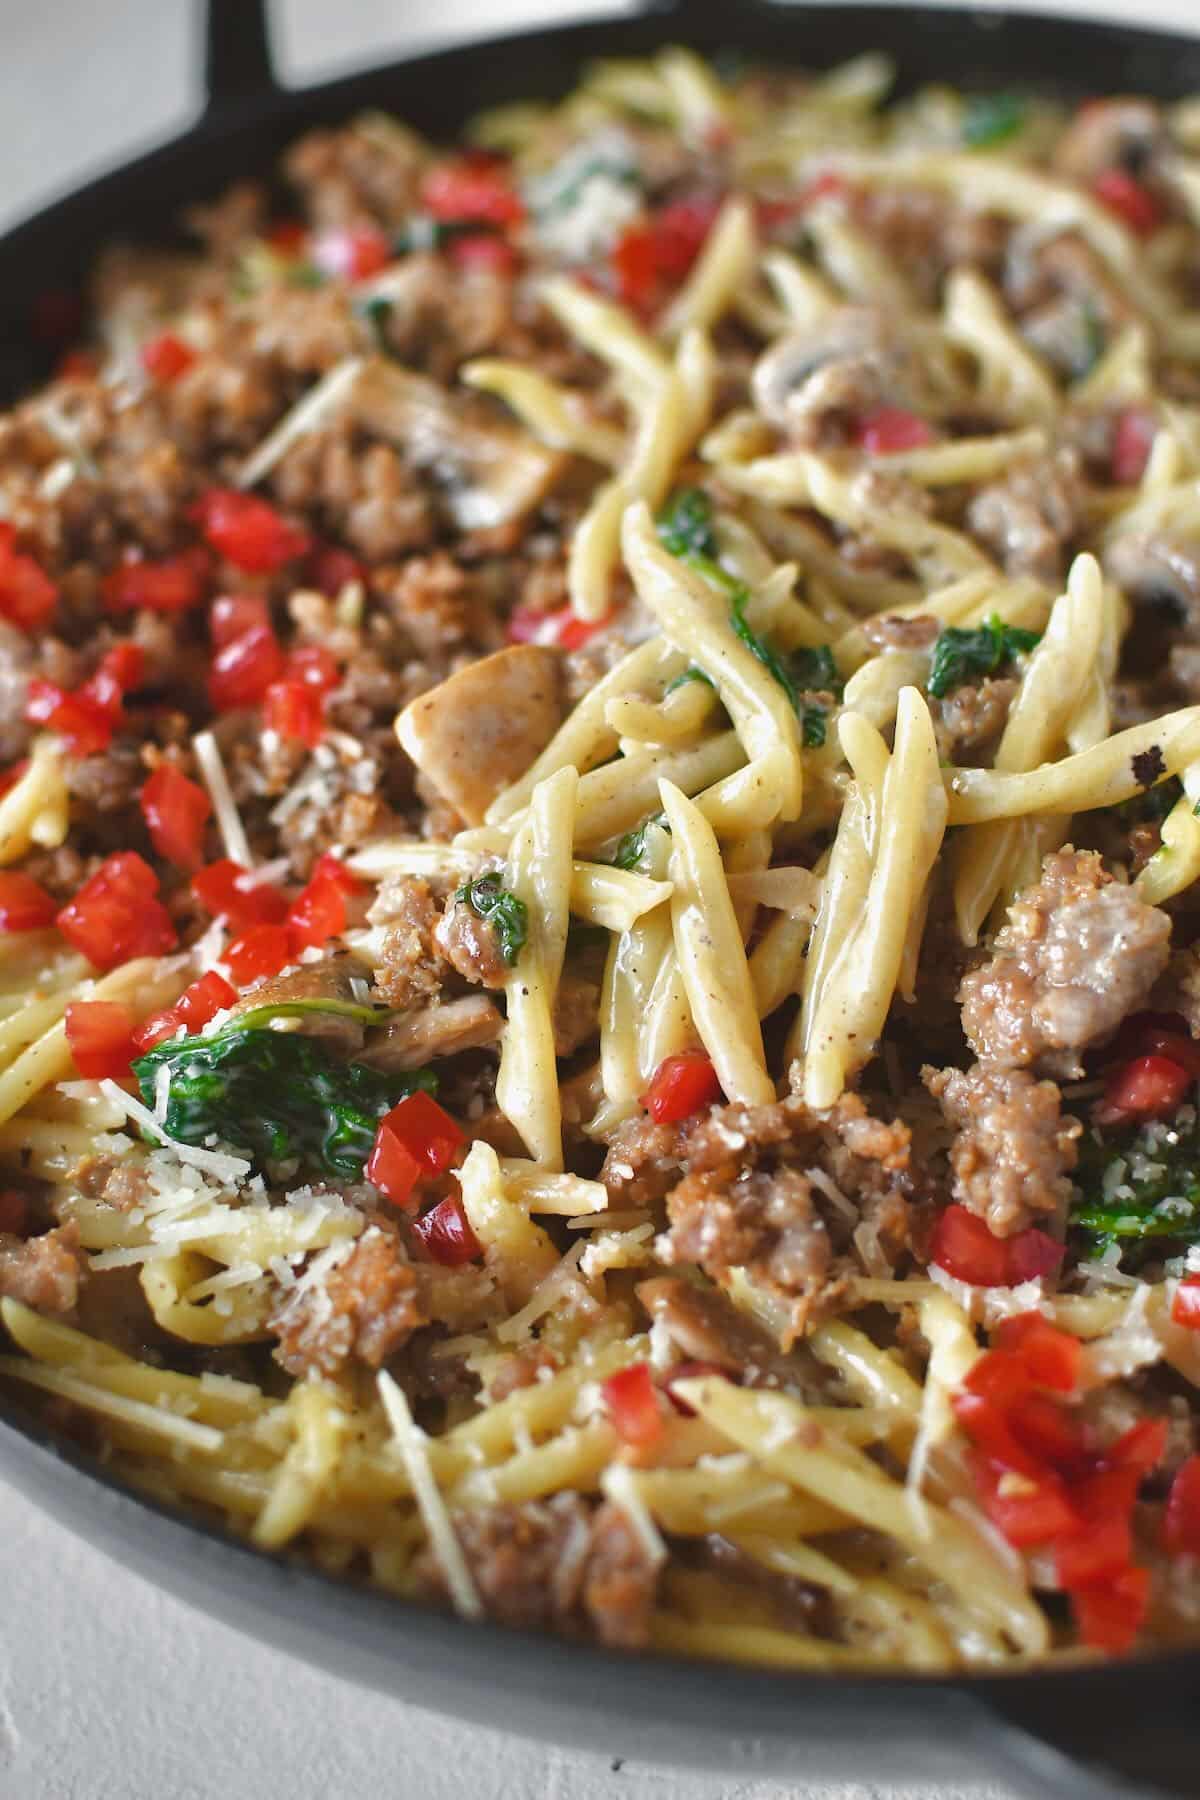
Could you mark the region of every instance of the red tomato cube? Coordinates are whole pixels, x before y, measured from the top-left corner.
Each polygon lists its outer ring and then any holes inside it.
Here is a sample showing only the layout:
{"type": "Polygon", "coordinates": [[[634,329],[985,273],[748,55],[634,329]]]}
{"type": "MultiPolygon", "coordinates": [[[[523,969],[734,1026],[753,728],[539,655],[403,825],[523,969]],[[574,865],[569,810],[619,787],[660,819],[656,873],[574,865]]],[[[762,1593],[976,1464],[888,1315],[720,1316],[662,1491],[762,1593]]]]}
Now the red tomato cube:
{"type": "Polygon", "coordinates": [[[207,792],[170,763],[163,762],[151,775],[140,791],[139,802],[155,850],[168,861],[190,873],[199,868],[202,861],[204,828],[213,810],[207,792]]]}
{"type": "Polygon", "coordinates": [[[243,989],[256,981],[278,974],[292,960],[291,941],[285,925],[260,924],[251,926],[231,942],[225,951],[223,960],[235,982],[243,989]]]}
{"type": "Polygon", "coordinates": [[[210,488],[197,503],[196,514],[207,542],[220,556],[247,573],[272,573],[307,553],[310,545],[309,536],[286,520],[266,501],[236,489],[210,488]]]}
{"type": "Polygon", "coordinates": [[[665,1059],[655,1072],[651,1085],[641,1102],[656,1122],[665,1123],[681,1121],[721,1098],[721,1088],[715,1069],[706,1052],[694,1049],[665,1059]]]}
{"type": "Polygon", "coordinates": [[[56,903],[47,891],[31,877],[18,870],[0,870],[0,931],[9,932],[43,929],[53,924],[56,911],[56,903]]]}
{"type": "Polygon", "coordinates": [[[114,1002],[80,1001],[68,1004],[65,1015],[66,1038],[78,1073],[86,1079],[123,1079],[128,1077],[134,1048],[132,1015],[126,1006],[114,1002]]]}
{"type": "Polygon", "coordinates": [[[412,1230],[433,1260],[444,1266],[459,1266],[478,1259],[482,1252],[459,1197],[451,1194],[413,1222],[412,1230]]]}
{"type": "Polygon", "coordinates": [[[110,857],[57,915],[57,925],[67,940],[98,968],[111,968],[134,957],[161,955],[175,947],[177,936],[173,922],[157,897],[158,877],[137,853],[123,851],[110,857]]]}
{"type": "Polygon", "coordinates": [[[645,1448],[655,1442],[663,1430],[664,1418],[651,1377],[648,1364],[641,1362],[619,1370],[600,1384],[603,1401],[615,1430],[625,1444],[638,1448],[645,1448]]]}

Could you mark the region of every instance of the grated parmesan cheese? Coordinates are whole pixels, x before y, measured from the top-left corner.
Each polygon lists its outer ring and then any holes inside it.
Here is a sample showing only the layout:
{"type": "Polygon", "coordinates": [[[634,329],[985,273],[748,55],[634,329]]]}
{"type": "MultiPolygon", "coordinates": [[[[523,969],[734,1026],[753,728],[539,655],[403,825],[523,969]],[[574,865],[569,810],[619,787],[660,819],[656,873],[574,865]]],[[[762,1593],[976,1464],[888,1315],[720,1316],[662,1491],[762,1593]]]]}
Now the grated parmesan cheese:
{"type": "Polygon", "coordinates": [[[262,480],[300,437],[320,426],[349,398],[364,368],[364,358],[351,355],[338,363],[322,377],[285,416],[242,465],[236,479],[239,487],[250,488],[262,480]]]}
{"type": "Polygon", "coordinates": [[[109,1078],[99,1084],[105,1095],[122,1108],[127,1119],[132,1119],[173,1151],[182,1163],[212,1174],[220,1180],[236,1183],[249,1174],[251,1166],[249,1160],[226,1152],[185,1144],[168,1136],[153,1112],[109,1078]]]}
{"type": "Polygon", "coordinates": [[[666,1560],[666,1547],[641,1494],[636,1476],[628,1466],[620,1463],[610,1466],[601,1476],[600,1485],[606,1497],[621,1509],[648,1556],[653,1562],[660,1563],[666,1560]]]}
{"type": "Polygon", "coordinates": [[[392,1432],[413,1489],[413,1493],[432,1547],[446,1579],[456,1610],[465,1618],[482,1619],[484,1611],[464,1556],[438,1488],[429,1462],[425,1435],[413,1420],[406,1396],[386,1371],[381,1371],[377,1379],[377,1387],[392,1432]]]}
{"type": "Polygon", "coordinates": [[[219,748],[212,731],[204,731],[194,735],[192,743],[198,764],[212,801],[216,820],[227,856],[244,869],[250,869],[254,861],[244,826],[235,804],[219,748]]]}

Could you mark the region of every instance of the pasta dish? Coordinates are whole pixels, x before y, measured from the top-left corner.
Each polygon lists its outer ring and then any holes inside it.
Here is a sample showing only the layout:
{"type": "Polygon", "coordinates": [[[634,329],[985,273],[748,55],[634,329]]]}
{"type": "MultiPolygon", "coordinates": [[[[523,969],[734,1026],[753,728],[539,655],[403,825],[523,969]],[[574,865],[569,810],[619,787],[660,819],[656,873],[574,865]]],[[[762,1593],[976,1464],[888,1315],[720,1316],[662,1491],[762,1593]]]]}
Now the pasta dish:
{"type": "Polygon", "coordinates": [[[447,149],[376,113],[298,141],[272,184],[245,183],[188,216],[189,247],[106,252],[79,315],[47,296],[54,373],[0,420],[0,1359],[5,1409],[46,1416],[141,1491],[330,1572],[462,1613],[603,1643],[790,1668],[1015,1666],[1200,1641],[1200,107],[1115,96],[1071,110],[1031,92],[889,94],[895,72],[871,53],[816,78],[670,51],[592,66],[565,100],[495,109],[447,149]]]}

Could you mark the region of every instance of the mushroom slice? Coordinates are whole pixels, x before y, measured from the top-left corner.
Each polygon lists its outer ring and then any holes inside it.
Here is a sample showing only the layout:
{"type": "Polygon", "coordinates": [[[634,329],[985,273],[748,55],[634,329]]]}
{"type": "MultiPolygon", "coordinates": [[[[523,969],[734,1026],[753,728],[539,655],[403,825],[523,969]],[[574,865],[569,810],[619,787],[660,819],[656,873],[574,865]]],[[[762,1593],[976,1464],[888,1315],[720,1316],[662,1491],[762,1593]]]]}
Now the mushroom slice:
{"type": "Polygon", "coordinates": [[[402,747],[443,797],[470,823],[481,823],[491,801],[529,768],[557,730],[561,717],[558,658],[553,650],[539,645],[515,645],[465,667],[409,704],[396,720],[396,733],[402,747]]]}
{"type": "Polygon", "coordinates": [[[353,389],[352,412],[357,421],[369,431],[394,443],[414,465],[424,468],[443,487],[446,506],[456,526],[463,531],[494,529],[521,517],[539,505],[565,465],[565,457],[542,446],[506,420],[485,416],[476,400],[457,397],[429,379],[377,358],[368,361],[353,389]]]}
{"type": "Polygon", "coordinates": [[[911,343],[882,312],[866,307],[843,307],[815,329],[791,333],[770,347],[755,366],[751,383],[756,404],[764,417],[802,442],[811,439],[829,413],[861,413],[884,403],[923,413],[935,403],[911,343]]]}

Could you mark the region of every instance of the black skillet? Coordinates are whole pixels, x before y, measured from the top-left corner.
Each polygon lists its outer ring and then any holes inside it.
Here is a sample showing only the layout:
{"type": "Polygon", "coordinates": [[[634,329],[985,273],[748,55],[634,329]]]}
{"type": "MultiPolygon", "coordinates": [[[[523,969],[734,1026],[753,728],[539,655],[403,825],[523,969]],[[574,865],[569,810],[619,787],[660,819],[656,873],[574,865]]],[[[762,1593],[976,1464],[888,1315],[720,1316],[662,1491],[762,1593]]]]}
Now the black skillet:
{"type": "MultiPolygon", "coordinates": [[[[0,1424],[0,1464],[7,1479],[108,1553],[186,1600],[334,1673],[471,1721],[626,1757],[814,1782],[851,1779],[921,1785],[1004,1780],[1032,1795],[1151,1794],[1200,1796],[1200,1651],[1090,1669],[948,1679],[787,1675],[625,1656],[472,1625],[329,1580],[284,1558],[267,1557],[137,1496],[32,1419],[11,1415],[0,1424]]],[[[11,397],[44,371],[29,326],[39,295],[76,285],[97,249],[115,236],[165,237],[184,204],[213,196],[234,178],[268,172],[281,149],[308,125],[338,121],[365,105],[389,108],[431,136],[451,139],[464,117],[490,103],[565,92],[582,62],[596,55],[641,54],[680,40],[704,50],[742,49],[755,59],[822,67],[872,47],[894,55],[907,85],[932,80],[993,90],[1014,83],[1057,89],[1069,96],[1140,90],[1169,98],[1200,91],[1200,39],[1121,26],[970,10],[775,5],[769,0],[668,0],[633,17],[579,24],[448,50],[298,92],[281,89],[273,74],[263,0],[210,0],[206,15],[207,105],[188,133],[57,202],[0,240],[0,393],[11,397]]],[[[399,1744],[392,1791],[410,1793],[399,1744]]]]}

